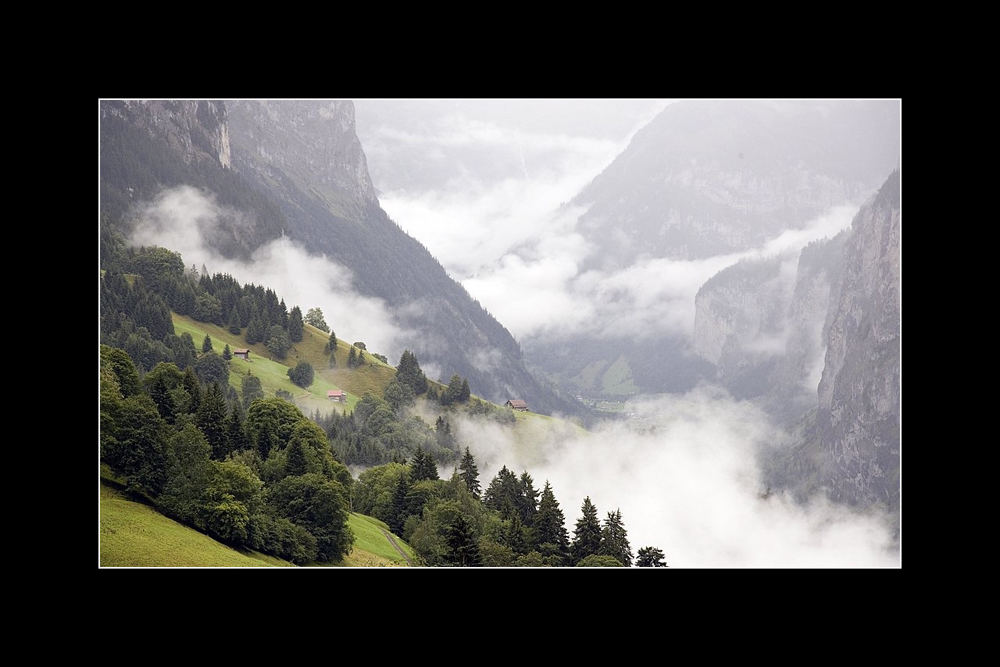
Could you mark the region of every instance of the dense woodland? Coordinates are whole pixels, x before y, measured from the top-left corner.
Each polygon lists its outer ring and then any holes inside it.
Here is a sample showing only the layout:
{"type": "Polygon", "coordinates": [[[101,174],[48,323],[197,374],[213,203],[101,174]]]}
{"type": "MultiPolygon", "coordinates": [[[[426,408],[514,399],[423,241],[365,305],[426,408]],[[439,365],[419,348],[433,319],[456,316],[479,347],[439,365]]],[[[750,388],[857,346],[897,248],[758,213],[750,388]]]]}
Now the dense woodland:
{"type": "MultiPolygon", "coordinates": [[[[428,381],[415,355],[406,350],[382,396],[364,395],[352,412],[304,415],[284,392],[265,397],[258,377],[244,377],[239,391],[229,383],[230,347],[217,354],[208,335],[197,346],[189,334],[175,335],[170,310],[225,327],[251,344],[262,342],[278,360],[303,336],[303,321],[329,332],[328,351],[335,350],[337,338],[318,309],[310,309],[304,319],[298,305],[291,309],[268,287],[239,283],[230,276],[185,267],[181,256],[164,248],[126,248],[113,233],[104,237],[109,250],[101,280],[101,460],[107,477],[168,515],[233,546],[251,548],[301,564],[338,561],[350,551],[353,538],[346,520],[351,510],[380,518],[412,545],[426,565],[485,566],[629,566],[634,561],[620,512],[609,512],[602,524],[589,498],[585,499],[571,540],[565,526],[565,517],[547,481],[540,491],[528,471],[517,475],[505,467],[482,489],[474,456],[453,434],[449,417],[456,409],[473,418],[513,423],[513,413],[472,397],[468,380],[456,374],[446,387],[428,381]],[[437,403],[443,412],[431,426],[409,409],[419,400],[437,403]],[[345,464],[374,464],[353,480],[345,464]],[[456,468],[451,479],[440,479],[438,463],[456,468]]],[[[313,368],[301,363],[287,373],[302,387],[312,382],[313,368]]],[[[364,364],[365,350],[361,342],[352,347],[348,366],[364,364]]]]}

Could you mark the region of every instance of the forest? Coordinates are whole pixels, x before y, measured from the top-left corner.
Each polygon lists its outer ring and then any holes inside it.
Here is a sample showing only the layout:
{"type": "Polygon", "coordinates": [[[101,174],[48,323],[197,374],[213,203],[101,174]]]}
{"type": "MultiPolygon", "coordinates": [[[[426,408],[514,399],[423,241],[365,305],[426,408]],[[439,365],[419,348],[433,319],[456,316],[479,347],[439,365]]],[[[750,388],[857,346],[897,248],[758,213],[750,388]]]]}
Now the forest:
{"type": "MultiPolygon", "coordinates": [[[[102,476],[169,516],[228,545],[251,548],[301,565],[338,562],[350,552],[353,539],[347,520],[350,511],[375,516],[413,546],[426,566],[664,566],[662,551],[647,546],[634,557],[620,511],[608,512],[602,523],[589,497],[584,499],[572,537],[549,482],[539,489],[527,470],[518,475],[504,466],[484,488],[468,443],[459,443],[450,424],[456,414],[508,423],[515,421],[512,412],[472,397],[468,381],[455,373],[447,386],[428,381],[412,351],[403,351],[394,377],[381,396],[366,394],[351,411],[305,414],[285,396],[265,396],[257,377],[245,376],[238,391],[229,381],[230,347],[217,354],[208,335],[198,346],[188,333],[175,335],[170,311],[228,328],[251,344],[262,341],[279,360],[302,335],[304,321],[329,331],[329,346],[336,347],[336,335],[315,308],[304,319],[298,306],[289,309],[273,290],[184,265],[181,255],[163,248],[127,248],[113,232],[103,239],[109,249],[101,280],[100,441],[102,476]],[[432,426],[410,409],[419,401],[436,405],[440,413],[432,426]],[[353,479],[346,464],[370,465],[353,479]],[[438,464],[453,466],[451,478],[442,479],[438,464]]],[[[314,370],[300,364],[288,372],[295,383],[311,383],[314,370]]],[[[365,363],[364,343],[355,343],[349,365],[365,363]]]]}

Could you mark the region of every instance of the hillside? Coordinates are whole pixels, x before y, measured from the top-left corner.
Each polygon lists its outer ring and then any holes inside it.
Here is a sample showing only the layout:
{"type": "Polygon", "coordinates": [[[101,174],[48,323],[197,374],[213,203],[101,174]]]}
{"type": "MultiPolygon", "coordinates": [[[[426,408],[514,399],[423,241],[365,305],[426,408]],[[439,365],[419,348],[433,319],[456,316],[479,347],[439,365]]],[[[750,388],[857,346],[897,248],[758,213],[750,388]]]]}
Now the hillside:
{"type": "Polygon", "coordinates": [[[103,483],[100,487],[100,565],[106,567],[251,567],[294,566],[286,561],[250,550],[237,551],[195,530],[166,517],[147,505],[127,499],[124,494],[103,483]]]}
{"type": "MultiPolygon", "coordinates": [[[[368,364],[353,370],[347,368],[347,359],[351,345],[343,340],[337,340],[337,368],[328,368],[327,355],[323,350],[329,335],[310,325],[304,325],[302,341],[294,344],[284,361],[271,360],[269,351],[263,344],[247,345],[244,335],[236,336],[224,328],[205,322],[197,322],[189,317],[171,313],[177,335],[188,333],[199,343],[207,333],[211,338],[216,352],[220,352],[227,343],[231,349],[246,348],[251,350],[249,362],[235,358],[230,363],[229,384],[239,392],[243,378],[249,373],[259,377],[266,396],[274,396],[277,389],[291,393],[297,406],[309,415],[315,410],[325,413],[334,410],[344,413],[352,412],[367,391],[380,398],[396,373],[395,368],[366,353],[368,364]],[[304,389],[293,384],[287,376],[287,371],[301,361],[309,362],[315,370],[315,379],[312,385],[304,389]],[[330,401],[327,397],[327,390],[338,389],[345,391],[348,397],[346,405],[330,401]]],[[[514,418],[510,423],[515,440],[525,452],[543,448],[553,432],[585,432],[577,423],[529,411],[511,411],[514,418]]],[[[451,413],[435,403],[419,399],[416,412],[432,423],[439,416],[451,413]]],[[[507,410],[472,393],[469,404],[482,400],[498,410],[507,410]]],[[[445,386],[429,380],[429,384],[440,392],[445,386]]]]}
{"type": "MultiPolygon", "coordinates": [[[[422,244],[401,230],[380,208],[368,175],[364,153],[354,130],[354,110],[352,102],[109,102],[101,103],[102,256],[107,254],[114,242],[113,232],[129,238],[137,221],[136,210],[167,188],[187,184],[212,195],[231,212],[206,242],[224,257],[250,258],[254,250],[282,235],[348,269],[360,294],[384,300],[392,316],[407,333],[399,345],[415,352],[427,365],[439,368],[445,377],[458,372],[492,400],[502,402],[510,394],[523,396],[539,411],[586,415],[587,408],[538,381],[525,366],[519,346],[509,332],[456,282],[422,244]]],[[[392,358],[402,350],[381,350],[392,358]]]]}
{"type": "MultiPolygon", "coordinates": [[[[100,565],[104,567],[296,567],[287,561],[251,550],[236,550],[163,515],[150,506],[128,499],[124,493],[103,482],[100,487],[100,565]]],[[[417,563],[418,559],[410,546],[397,537],[393,536],[411,562],[396,550],[382,531],[389,528],[373,517],[352,513],[348,523],[356,538],[353,550],[336,566],[355,567],[398,567],[417,563]]]]}

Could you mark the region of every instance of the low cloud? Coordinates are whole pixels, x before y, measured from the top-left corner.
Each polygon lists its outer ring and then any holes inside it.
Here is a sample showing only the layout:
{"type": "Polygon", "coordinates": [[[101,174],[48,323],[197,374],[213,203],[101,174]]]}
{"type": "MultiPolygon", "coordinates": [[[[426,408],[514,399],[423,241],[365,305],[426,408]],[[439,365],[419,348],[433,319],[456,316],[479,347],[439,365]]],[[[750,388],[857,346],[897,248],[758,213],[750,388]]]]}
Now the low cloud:
{"type": "Polygon", "coordinates": [[[458,419],[456,431],[461,442],[468,443],[479,464],[481,485],[485,488],[501,465],[531,474],[539,490],[549,480],[567,520],[571,535],[584,497],[590,496],[603,520],[608,511],[621,510],[633,552],[646,545],[663,549],[668,565],[680,567],[899,567],[899,550],[892,544],[886,516],[860,514],[818,498],[802,506],[781,493],[766,494],[756,462],[757,450],[786,438],[759,409],[747,402],[735,401],[719,389],[701,388],[684,395],[640,399],[627,404],[630,420],[602,423],[588,434],[560,422],[532,421],[538,433],[518,438],[497,425],[458,419]]]}
{"type": "Polygon", "coordinates": [[[229,273],[242,283],[253,283],[271,288],[284,300],[289,310],[297,304],[304,313],[311,307],[321,307],[327,322],[341,339],[365,341],[369,349],[394,358],[399,356],[406,331],[398,326],[382,300],[361,295],[354,289],[352,272],[324,256],[311,255],[301,246],[283,236],[259,247],[247,262],[223,257],[211,247],[209,240],[226,228],[237,229],[246,223],[239,212],[218,204],[213,196],[190,186],[181,186],[164,191],[139,212],[139,219],[129,241],[134,245],[158,245],[179,252],[187,266],[206,267],[210,273],[229,273]]]}

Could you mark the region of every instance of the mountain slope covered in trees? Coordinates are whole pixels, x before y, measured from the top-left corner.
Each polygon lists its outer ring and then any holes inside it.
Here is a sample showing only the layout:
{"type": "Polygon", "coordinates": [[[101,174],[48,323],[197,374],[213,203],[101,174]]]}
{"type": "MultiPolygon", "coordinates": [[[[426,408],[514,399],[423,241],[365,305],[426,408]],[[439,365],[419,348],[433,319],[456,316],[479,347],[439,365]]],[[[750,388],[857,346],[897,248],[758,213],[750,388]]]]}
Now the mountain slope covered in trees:
{"type": "Polygon", "coordinates": [[[385,300],[402,328],[413,333],[402,344],[443,371],[442,381],[455,372],[468,380],[478,393],[498,403],[512,397],[527,399],[538,412],[586,413],[582,405],[538,381],[525,367],[519,346],[509,332],[453,281],[422,245],[402,231],[378,206],[354,127],[353,105],[349,102],[202,102],[102,102],[101,127],[102,252],[114,243],[113,232],[128,236],[134,222],[132,206],[150,200],[163,188],[185,183],[216,194],[218,201],[241,215],[223,220],[207,241],[224,256],[246,258],[260,245],[284,233],[316,254],[324,254],[352,271],[356,287],[364,294],[385,300]]]}

